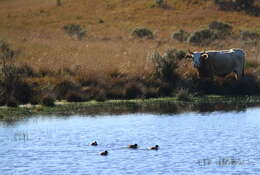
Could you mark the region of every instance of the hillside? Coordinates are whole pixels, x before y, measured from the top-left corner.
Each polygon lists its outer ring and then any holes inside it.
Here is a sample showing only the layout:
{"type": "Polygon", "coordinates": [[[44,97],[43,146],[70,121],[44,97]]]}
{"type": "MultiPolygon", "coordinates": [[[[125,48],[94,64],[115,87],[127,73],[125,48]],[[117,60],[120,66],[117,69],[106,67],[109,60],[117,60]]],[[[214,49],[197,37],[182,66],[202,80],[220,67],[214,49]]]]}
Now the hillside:
{"type": "MultiPolygon", "coordinates": [[[[16,50],[16,64],[38,72],[37,76],[26,78],[30,83],[40,85],[41,88],[52,88],[58,83],[64,80],[72,81],[77,84],[83,79],[99,81],[102,94],[104,89],[113,85],[106,86],[108,82],[113,83],[119,80],[109,80],[115,75],[134,75],[131,77],[145,78],[150,73],[155,70],[149,57],[153,52],[158,51],[162,53],[171,48],[187,51],[188,49],[197,50],[240,48],[244,49],[247,55],[246,73],[253,73],[255,77],[260,77],[260,57],[259,53],[260,47],[259,40],[242,40],[240,35],[241,31],[260,32],[260,26],[259,17],[251,16],[242,11],[223,11],[215,4],[213,0],[167,0],[164,7],[160,7],[152,0],[61,0],[61,6],[57,6],[56,1],[52,0],[0,0],[0,40],[2,39],[9,43],[12,49],[16,50]],[[171,37],[173,33],[182,29],[191,33],[206,28],[214,21],[219,21],[231,25],[233,29],[230,34],[224,38],[220,38],[209,43],[192,44],[188,42],[181,42],[171,37]],[[69,24],[74,24],[79,25],[86,36],[81,39],[73,38],[65,32],[64,27],[69,24]],[[140,39],[132,37],[132,32],[139,27],[143,27],[151,30],[154,34],[153,39],[140,39]]],[[[195,70],[189,61],[181,62],[178,70],[181,77],[189,78],[194,74],[195,70]]],[[[83,86],[90,83],[80,83],[83,86]]]]}
{"type": "MultiPolygon", "coordinates": [[[[143,60],[151,49],[175,47],[184,49],[192,47],[199,49],[203,49],[195,46],[190,46],[172,40],[171,36],[173,32],[181,29],[192,32],[205,27],[214,20],[222,21],[233,25],[236,32],[243,30],[260,31],[260,27],[259,18],[250,16],[242,12],[225,12],[218,10],[218,7],[210,0],[185,0],[181,1],[175,0],[167,0],[167,8],[153,7],[154,0],[94,0],[63,0],[60,7],[56,6],[56,1],[50,0],[29,0],[25,1],[15,0],[0,0],[0,37],[10,42],[13,46],[22,50],[23,56],[28,61],[36,67],[40,66],[55,67],[58,65],[68,66],[72,64],[77,64],[82,66],[87,65],[91,70],[96,64],[110,67],[112,63],[119,64],[123,62],[125,67],[126,61],[130,62],[135,61],[132,57],[137,57],[138,61],[143,60]],[[87,32],[87,38],[81,42],[76,41],[66,35],[63,30],[64,25],[73,23],[81,25],[87,32]],[[131,32],[137,27],[147,27],[157,34],[155,40],[149,41],[143,41],[131,40],[131,32]],[[104,56],[111,60],[107,66],[103,59],[104,56]],[[115,58],[117,55],[121,57],[120,61],[115,58]],[[122,54],[126,52],[129,56],[122,54]],[[47,60],[49,65],[45,65],[47,60]],[[101,24],[100,20],[104,21],[101,24]]],[[[220,46],[208,46],[204,49],[219,49],[226,48],[225,44],[220,44],[220,46]]],[[[227,43],[228,47],[241,47],[241,43],[227,43]]]]}

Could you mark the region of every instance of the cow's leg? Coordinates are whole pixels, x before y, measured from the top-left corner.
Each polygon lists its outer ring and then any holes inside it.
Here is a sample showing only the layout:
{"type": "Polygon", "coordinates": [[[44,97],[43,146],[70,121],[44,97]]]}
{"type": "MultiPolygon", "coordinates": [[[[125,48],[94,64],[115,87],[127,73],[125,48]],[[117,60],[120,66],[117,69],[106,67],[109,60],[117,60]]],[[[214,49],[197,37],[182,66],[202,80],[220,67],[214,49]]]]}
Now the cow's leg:
{"type": "Polygon", "coordinates": [[[238,80],[238,75],[235,71],[234,73],[235,79],[238,80]]]}
{"type": "Polygon", "coordinates": [[[242,73],[238,71],[234,71],[235,77],[236,81],[237,80],[241,79],[242,75],[242,73]]]}

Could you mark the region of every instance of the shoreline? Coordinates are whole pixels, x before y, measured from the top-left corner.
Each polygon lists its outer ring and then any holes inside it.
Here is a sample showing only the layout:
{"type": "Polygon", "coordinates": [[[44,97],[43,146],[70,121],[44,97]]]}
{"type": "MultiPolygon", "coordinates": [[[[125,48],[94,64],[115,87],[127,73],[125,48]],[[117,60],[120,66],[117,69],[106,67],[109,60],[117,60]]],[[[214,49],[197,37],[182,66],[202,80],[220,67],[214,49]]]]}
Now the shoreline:
{"type": "Polygon", "coordinates": [[[167,114],[171,114],[185,112],[200,112],[223,111],[240,111],[244,110],[249,107],[255,107],[260,106],[260,96],[227,96],[207,95],[209,96],[198,97],[194,97],[189,101],[181,101],[174,97],[153,98],[149,99],[116,100],[109,100],[102,102],[93,101],[81,102],[76,102],[56,101],[55,106],[51,107],[39,105],[21,105],[18,107],[8,107],[4,106],[0,107],[0,121],[10,122],[19,120],[27,118],[33,116],[41,116],[52,115],[60,116],[83,115],[92,115],[90,116],[99,115],[114,114],[116,115],[126,113],[148,113],[167,114]]]}

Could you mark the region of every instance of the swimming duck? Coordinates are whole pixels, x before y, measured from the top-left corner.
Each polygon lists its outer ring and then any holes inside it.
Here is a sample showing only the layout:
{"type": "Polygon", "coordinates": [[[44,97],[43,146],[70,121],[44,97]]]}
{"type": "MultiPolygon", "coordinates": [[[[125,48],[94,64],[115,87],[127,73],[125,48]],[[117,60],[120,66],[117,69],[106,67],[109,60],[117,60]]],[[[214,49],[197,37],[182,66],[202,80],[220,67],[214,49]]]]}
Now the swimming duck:
{"type": "Polygon", "coordinates": [[[100,152],[101,157],[102,156],[107,156],[108,155],[108,151],[106,150],[102,152],[100,152]]]}
{"type": "Polygon", "coordinates": [[[93,141],[93,143],[92,141],[90,145],[93,146],[97,146],[98,145],[96,141],[93,141]]]}
{"type": "Polygon", "coordinates": [[[129,144],[128,147],[129,148],[135,149],[139,147],[138,146],[137,144],[129,144]]]}
{"type": "Polygon", "coordinates": [[[159,145],[155,145],[155,146],[150,147],[147,149],[154,150],[158,150],[159,149],[159,145]]]}

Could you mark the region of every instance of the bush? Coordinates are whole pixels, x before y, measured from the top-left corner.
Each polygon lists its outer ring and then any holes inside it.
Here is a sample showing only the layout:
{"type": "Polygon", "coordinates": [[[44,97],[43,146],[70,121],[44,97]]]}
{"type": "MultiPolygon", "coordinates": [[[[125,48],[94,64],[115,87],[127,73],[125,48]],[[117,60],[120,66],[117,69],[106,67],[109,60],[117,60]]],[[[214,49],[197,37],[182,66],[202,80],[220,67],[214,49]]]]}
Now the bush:
{"type": "Polygon", "coordinates": [[[247,14],[255,16],[259,16],[260,14],[260,8],[259,6],[255,6],[255,0],[214,0],[214,1],[220,8],[220,9],[224,10],[228,10],[245,11],[247,14]]]}
{"type": "Polygon", "coordinates": [[[175,55],[178,60],[180,60],[184,58],[185,58],[186,54],[187,53],[183,50],[178,50],[180,51],[176,51],[175,55]]]}
{"type": "Polygon", "coordinates": [[[56,0],[56,2],[57,6],[61,6],[62,4],[61,5],[61,0],[56,0]]]}
{"type": "Polygon", "coordinates": [[[145,38],[152,39],[154,36],[153,32],[149,29],[145,28],[136,28],[132,33],[133,36],[136,37],[141,38],[145,38]]]}
{"type": "Polygon", "coordinates": [[[197,44],[206,44],[210,41],[213,41],[217,39],[218,38],[216,33],[212,30],[208,29],[205,29],[192,33],[188,40],[189,40],[190,43],[197,44]]]}
{"type": "Polygon", "coordinates": [[[83,102],[85,100],[82,94],[78,92],[69,92],[66,96],[66,100],[69,102],[83,102]]]}
{"type": "Polygon", "coordinates": [[[73,82],[68,80],[64,80],[62,81],[55,86],[54,91],[57,96],[57,99],[61,100],[62,99],[66,99],[66,98],[68,95],[68,93],[78,91],[80,90],[78,86],[73,82]]]}
{"type": "Polygon", "coordinates": [[[163,81],[158,89],[158,92],[159,96],[170,96],[172,92],[172,88],[173,89],[171,85],[168,83],[163,83],[163,81]]]}
{"type": "Polygon", "coordinates": [[[8,43],[3,40],[0,40],[0,59],[2,63],[0,64],[6,64],[9,60],[10,62],[13,57],[14,59],[14,52],[15,54],[14,50],[11,49],[8,43]]]}
{"type": "Polygon", "coordinates": [[[13,97],[11,97],[7,100],[6,105],[9,107],[17,107],[19,104],[17,100],[13,97]]]}
{"type": "Polygon", "coordinates": [[[86,31],[82,29],[80,25],[78,24],[67,24],[69,25],[65,25],[63,28],[65,31],[67,33],[71,36],[76,36],[79,40],[83,39],[86,35],[86,31]]]}
{"type": "Polygon", "coordinates": [[[45,95],[42,99],[41,104],[47,106],[52,107],[56,104],[53,103],[55,102],[55,98],[53,96],[49,95],[45,95]]]}
{"type": "Polygon", "coordinates": [[[161,79],[162,81],[171,82],[171,84],[175,84],[174,83],[177,79],[178,81],[178,77],[176,72],[174,71],[177,69],[179,58],[180,60],[183,55],[183,53],[182,51],[178,51],[175,49],[169,49],[163,54],[165,55],[160,55],[160,53],[158,52],[153,53],[150,57],[151,58],[155,68],[154,75],[157,78],[161,79]]]}
{"type": "Polygon", "coordinates": [[[177,99],[181,101],[192,101],[192,97],[187,89],[179,89],[176,95],[177,99]]]}
{"type": "Polygon", "coordinates": [[[187,41],[188,37],[189,39],[190,34],[187,32],[181,29],[182,30],[176,31],[178,32],[173,33],[172,38],[173,38],[181,42],[187,41]]]}
{"type": "Polygon", "coordinates": [[[256,32],[247,31],[243,31],[242,30],[241,35],[242,40],[259,40],[260,38],[260,34],[256,32]]]}
{"type": "Polygon", "coordinates": [[[164,0],[155,0],[155,4],[159,5],[157,6],[162,6],[164,4],[164,0]]]}
{"type": "Polygon", "coordinates": [[[209,25],[209,29],[215,31],[218,38],[223,37],[224,37],[229,34],[230,34],[233,27],[230,25],[226,23],[215,21],[214,21],[210,24],[209,25]]]}
{"type": "Polygon", "coordinates": [[[32,67],[29,66],[25,64],[26,65],[24,65],[17,67],[17,70],[18,74],[19,74],[24,77],[34,77],[36,74],[32,68],[32,67]]]}
{"type": "Polygon", "coordinates": [[[96,95],[95,100],[99,102],[104,102],[107,98],[105,93],[104,90],[99,90],[98,94],[96,95]]]}
{"type": "Polygon", "coordinates": [[[17,104],[20,103],[27,103],[31,101],[33,94],[34,96],[34,91],[32,87],[21,79],[21,74],[18,69],[13,62],[14,52],[5,41],[0,41],[0,89],[1,93],[0,102],[2,104],[7,104],[11,105],[15,103],[17,104]]]}
{"type": "Polygon", "coordinates": [[[140,87],[134,83],[130,83],[126,85],[124,94],[125,98],[130,99],[141,97],[143,95],[142,91],[140,87]]]}

